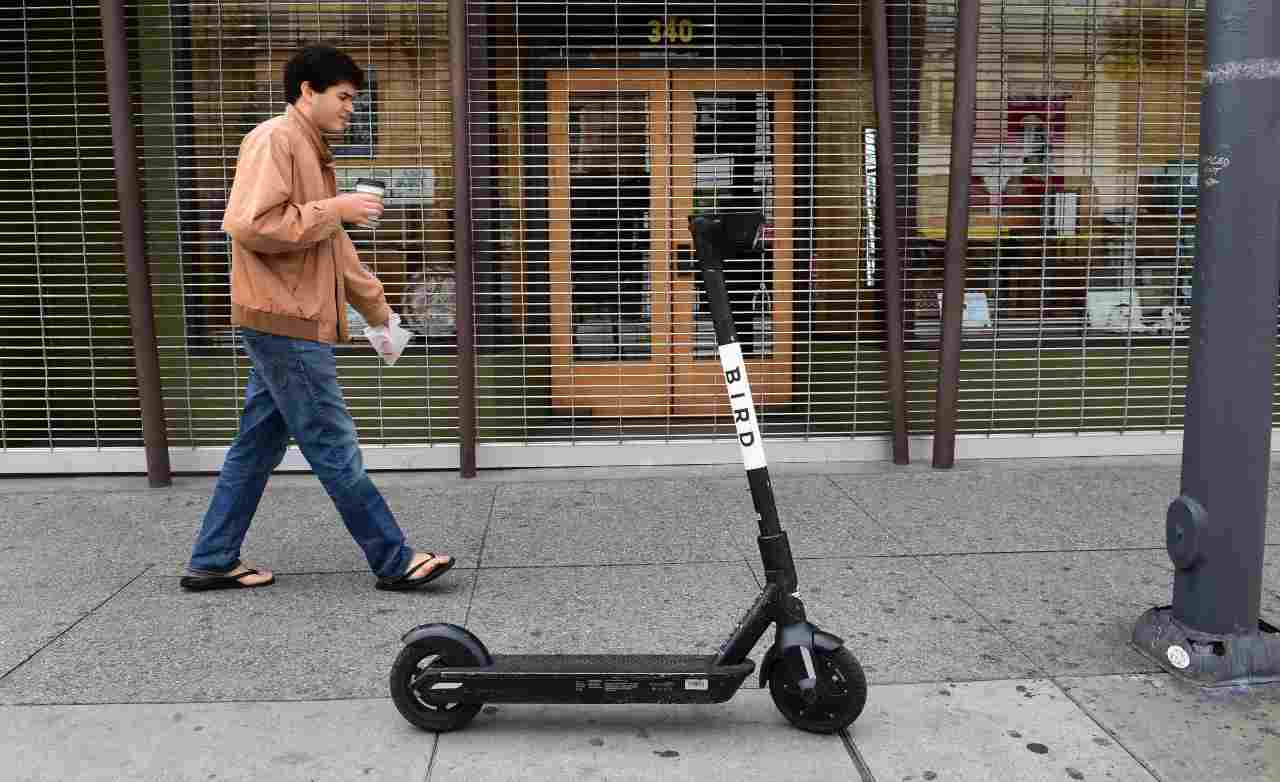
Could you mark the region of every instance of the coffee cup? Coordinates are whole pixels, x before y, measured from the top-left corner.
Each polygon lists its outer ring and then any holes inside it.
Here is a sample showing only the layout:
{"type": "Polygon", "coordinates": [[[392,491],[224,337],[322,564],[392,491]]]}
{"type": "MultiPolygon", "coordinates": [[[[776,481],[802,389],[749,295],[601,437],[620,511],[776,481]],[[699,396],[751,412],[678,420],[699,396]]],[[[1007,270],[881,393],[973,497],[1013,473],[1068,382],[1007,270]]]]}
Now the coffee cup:
{"type": "MultiPolygon", "coordinates": [[[[355,191],[361,193],[367,193],[372,194],[378,197],[379,201],[383,200],[386,190],[386,186],[385,182],[380,180],[367,178],[359,178],[355,184],[355,191]]],[[[367,227],[374,229],[378,228],[379,224],[379,219],[375,217],[369,217],[364,224],[367,227]]]]}

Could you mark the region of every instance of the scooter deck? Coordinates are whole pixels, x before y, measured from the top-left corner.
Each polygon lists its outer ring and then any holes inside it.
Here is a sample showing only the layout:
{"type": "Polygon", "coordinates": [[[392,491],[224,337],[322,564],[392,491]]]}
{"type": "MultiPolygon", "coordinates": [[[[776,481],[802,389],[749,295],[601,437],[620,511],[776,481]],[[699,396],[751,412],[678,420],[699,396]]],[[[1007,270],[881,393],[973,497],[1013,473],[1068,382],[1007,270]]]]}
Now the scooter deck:
{"type": "Polygon", "coordinates": [[[755,669],[755,663],[750,660],[731,666],[716,666],[712,656],[646,655],[495,655],[491,666],[426,668],[416,687],[426,697],[450,702],[525,703],[716,703],[728,700],[755,669]]]}

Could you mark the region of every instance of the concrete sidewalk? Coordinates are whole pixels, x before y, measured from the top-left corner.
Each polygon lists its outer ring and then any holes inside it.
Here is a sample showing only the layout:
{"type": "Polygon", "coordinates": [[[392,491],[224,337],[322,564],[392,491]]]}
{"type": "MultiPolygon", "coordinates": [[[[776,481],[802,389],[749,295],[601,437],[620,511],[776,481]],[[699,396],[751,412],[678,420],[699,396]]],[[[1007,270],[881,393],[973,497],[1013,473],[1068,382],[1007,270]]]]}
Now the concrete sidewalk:
{"type": "MultiPolygon", "coordinates": [[[[494,652],[604,652],[712,653],[753,598],[761,578],[750,498],[739,467],[516,471],[464,481],[451,474],[374,474],[415,545],[451,552],[460,566],[422,594],[380,593],[321,486],[309,475],[274,477],[245,548],[246,558],[276,570],[279,583],[267,589],[191,595],[176,583],[215,479],[182,477],[169,489],[149,490],[141,478],[6,479],[0,491],[0,769],[12,780],[756,780],[1280,780],[1280,686],[1204,692],[1175,682],[1129,646],[1129,634],[1143,609],[1170,601],[1172,572],[1164,547],[1164,511],[1180,485],[1176,458],[965,463],[951,472],[881,464],[779,465],[772,468],[780,512],[797,556],[802,591],[814,622],[844,638],[863,663],[871,684],[867,709],[845,736],[819,737],[790,728],[755,683],[727,705],[700,707],[488,707],[465,731],[437,736],[411,728],[389,701],[386,677],[404,631],[428,620],[464,623],[494,652]]],[[[1280,546],[1270,545],[1264,581],[1263,616],[1280,619],[1280,546]]],[[[1267,541],[1280,545],[1280,513],[1272,511],[1267,541]]]]}

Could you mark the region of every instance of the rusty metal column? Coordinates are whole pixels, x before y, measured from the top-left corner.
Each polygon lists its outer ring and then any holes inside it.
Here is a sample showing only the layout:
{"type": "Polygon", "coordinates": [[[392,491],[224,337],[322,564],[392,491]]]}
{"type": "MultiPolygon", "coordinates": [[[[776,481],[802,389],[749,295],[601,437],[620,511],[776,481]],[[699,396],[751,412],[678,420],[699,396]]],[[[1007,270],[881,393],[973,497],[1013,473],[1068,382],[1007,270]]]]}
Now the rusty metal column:
{"type": "Polygon", "coordinates": [[[158,357],[151,286],[145,251],[145,236],[132,116],[129,77],[129,55],[123,3],[118,0],[100,0],[103,33],[104,57],[112,131],[114,161],[120,217],[127,268],[127,284],[131,330],[142,417],[143,437],[148,481],[151,488],[171,485],[171,470],[158,357]]]}
{"type": "Polygon", "coordinates": [[[1217,0],[1208,4],[1206,19],[1207,56],[1202,97],[1198,218],[1199,249],[1194,269],[1189,377],[1183,441],[1181,493],[1167,509],[1166,544],[1174,569],[1173,606],[1148,610],[1135,625],[1133,643],[1171,674],[1207,686],[1280,682],[1280,631],[1260,619],[1273,417],[1273,381],[1280,258],[1280,25],[1278,5],[1247,0],[1217,0]]]}
{"type": "Polygon", "coordinates": [[[979,0],[959,0],[957,16],[953,114],[947,215],[943,303],[940,334],[940,350],[933,449],[933,467],[950,469],[954,464],[963,310],[968,242],[969,196],[974,133],[976,128],[976,89],[978,29],[980,13],[979,0]]]}
{"type": "Polygon", "coordinates": [[[928,10],[926,0],[894,0],[886,2],[889,60],[889,72],[895,135],[894,139],[895,185],[900,198],[899,222],[904,256],[909,252],[909,236],[918,219],[919,139],[922,65],[928,10]]]}
{"type": "MultiPolygon", "coordinates": [[[[877,197],[882,237],[888,368],[888,386],[893,426],[893,459],[896,464],[909,464],[909,458],[904,363],[904,346],[902,302],[902,264],[900,236],[901,227],[897,210],[897,179],[894,166],[894,151],[897,147],[893,114],[887,18],[884,0],[870,0],[874,105],[877,119],[876,169],[877,197]]],[[[869,226],[867,231],[874,231],[876,226],[869,226]]]]}
{"type": "Polygon", "coordinates": [[[456,319],[459,402],[460,472],[465,479],[475,477],[477,470],[476,462],[475,325],[473,302],[474,275],[471,208],[471,165],[469,75],[469,50],[467,16],[467,0],[448,0],[449,21],[450,73],[454,155],[454,218],[456,319]]]}

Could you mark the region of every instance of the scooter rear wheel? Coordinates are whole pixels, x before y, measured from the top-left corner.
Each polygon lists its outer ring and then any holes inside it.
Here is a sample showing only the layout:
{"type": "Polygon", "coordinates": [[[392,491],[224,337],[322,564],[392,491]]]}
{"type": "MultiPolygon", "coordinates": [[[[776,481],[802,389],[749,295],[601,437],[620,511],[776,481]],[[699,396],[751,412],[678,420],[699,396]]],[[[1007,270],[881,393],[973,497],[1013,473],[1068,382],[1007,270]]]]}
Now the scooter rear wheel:
{"type": "Polygon", "coordinates": [[[405,646],[394,661],[390,676],[390,689],[393,701],[401,714],[412,724],[422,729],[435,732],[447,732],[462,728],[476,716],[484,704],[466,703],[434,703],[420,693],[416,684],[426,670],[432,667],[455,666],[467,667],[482,665],[483,661],[476,659],[463,646],[436,639],[405,646]]]}
{"type": "Polygon", "coordinates": [[[867,687],[865,675],[855,656],[844,646],[828,653],[814,651],[814,663],[818,677],[825,682],[826,694],[813,703],[807,702],[803,697],[798,683],[782,664],[775,666],[769,676],[769,690],[775,704],[781,713],[796,727],[811,732],[825,734],[833,733],[851,724],[861,713],[866,703],[867,687]]]}

